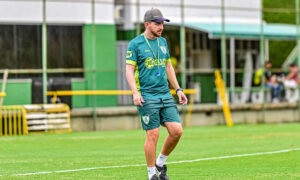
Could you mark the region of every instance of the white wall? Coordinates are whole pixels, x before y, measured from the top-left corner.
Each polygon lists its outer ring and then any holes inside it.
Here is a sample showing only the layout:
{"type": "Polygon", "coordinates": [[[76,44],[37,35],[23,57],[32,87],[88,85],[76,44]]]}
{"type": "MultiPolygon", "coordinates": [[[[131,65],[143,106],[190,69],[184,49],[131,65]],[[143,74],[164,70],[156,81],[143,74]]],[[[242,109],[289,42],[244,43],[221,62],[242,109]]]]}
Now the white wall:
{"type": "MultiPolygon", "coordinates": [[[[185,0],[185,21],[188,22],[216,23],[221,22],[221,0],[185,0]],[[202,8],[196,6],[207,6],[202,8]]],[[[261,16],[259,9],[261,8],[261,0],[225,0],[225,7],[244,8],[253,8],[258,10],[256,11],[251,11],[239,10],[227,9],[225,14],[226,18],[226,22],[231,23],[259,23],[261,16]]],[[[180,0],[165,1],[159,0],[151,0],[151,2],[148,0],[140,0],[141,5],[140,10],[140,21],[143,21],[143,17],[145,12],[152,7],[160,9],[165,17],[170,19],[171,22],[178,23],[180,22],[180,0]]],[[[136,6],[131,6],[131,12],[132,22],[136,22],[136,6]]],[[[131,0],[131,3],[136,3],[136,0],[131,0]]]]}
{"type": "MultiPolygon", "coordinates": [[[[47,22],[52,23],[61,23],[80,24],[91,23],[91,1],[89,0],[82,1],[74,0],[73,2],[69,0],[65,2],[58,0],[47,0],[47,22]]],[[[5,1],[0,1],[0,23],[42,23],[42,0],[7,0],[5,1]]],[[[100,1],[96,1],[96,23],[107,24],[114,24],[114,0],[102,0],[100,1]]]]}

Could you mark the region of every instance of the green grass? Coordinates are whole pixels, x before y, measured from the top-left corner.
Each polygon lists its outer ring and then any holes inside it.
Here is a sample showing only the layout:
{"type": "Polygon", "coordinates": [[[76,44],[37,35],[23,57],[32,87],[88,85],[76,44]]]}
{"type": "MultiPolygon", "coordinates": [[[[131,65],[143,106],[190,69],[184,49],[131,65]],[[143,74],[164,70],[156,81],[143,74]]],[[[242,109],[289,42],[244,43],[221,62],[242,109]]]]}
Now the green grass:
{"type": "MultiPolygon", "coordinates": [[[[145,164],[143,146],[145,138],[145,133],[141,130],[133,130],[131,131],[100,132],[74,133],[54,135],[37,135],[4,137],[0,137],[0,175],[0,179],[97,179],[127,179],[134,180],[147,179],[146,166],[99,169],[83,171],[58,173],[43,174],[24,176],[11,176],[14,174],[49,171],[79,169],[83,168],[140,164],[145,164]]],[[[175,150],[168,159],[168,162],[175,161],[243,154],[274,151],[300,147],[300,124],[274,124],[272,125],[237,125],[231,128],[223,126],[199,127],[185,128],[183,137],[175,150]]],[[[168,165],[168,174],[172,180],[203,179],[272,179],[300,179],[300,151],[292,151],[283,153],[212,160],[168,165]]],[[[161,128],[161,132],[158,149],[161,149],[163,140],[167,133],[165,129],[161,128]]]]}

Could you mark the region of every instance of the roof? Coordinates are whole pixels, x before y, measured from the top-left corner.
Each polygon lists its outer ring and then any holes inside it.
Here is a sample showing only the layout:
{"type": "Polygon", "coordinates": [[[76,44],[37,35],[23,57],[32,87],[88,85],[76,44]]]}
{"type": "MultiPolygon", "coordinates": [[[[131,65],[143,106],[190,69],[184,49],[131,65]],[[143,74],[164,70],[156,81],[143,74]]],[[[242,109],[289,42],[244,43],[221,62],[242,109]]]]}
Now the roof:
{"type": "MultiPolygon", "coordinates": [[[[256,38],[254,39],[260,38],[261,26],[260,24],[226,24],[225,27],[226,36],[234,37],[239,38],[256,38]]],[[[264,30],[264,37],[270,39],[296,39],[296,34],[297,30],[296,25],[284,24],[264,24],[263,28],[264,30]]],[[[197,30],[203,31],[208,33],[210,38],[220,38],[222,34],[221,23],[185,23],[186,27],[197,30]]]]}

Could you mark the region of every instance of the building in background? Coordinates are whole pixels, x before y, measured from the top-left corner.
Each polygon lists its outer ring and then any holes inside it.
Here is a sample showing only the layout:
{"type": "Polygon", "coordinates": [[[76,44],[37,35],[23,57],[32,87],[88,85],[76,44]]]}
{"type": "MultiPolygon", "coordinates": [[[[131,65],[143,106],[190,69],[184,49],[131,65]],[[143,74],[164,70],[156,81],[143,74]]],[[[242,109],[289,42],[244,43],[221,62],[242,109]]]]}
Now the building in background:
{"type": "MultiPolygon", "coordinates": [[[[92,64],[93,53],[92,48],[92,6],[90,0],[79,0],[67,1],[47,0],[47,19],[48,57],[49,78],[66,78],[70,79],[72,90],[93,90],[93,84],[92,72],[96,69],[96,89],[101,90],[129,89],[124,75],[125,61],[124,60],[128,42],[137,35],[136,27],[139,23],[143,32],[143,16],[145,11],[152,7],[158,8],[172,21],[166,24],[163,36],[168,40],[171,56],[176,57],[180,70],[180,25],[181,19],[180,0],[171,1],[123,0],[96,0],[95,11],[96,68],[92,64]]],[[[4,101],[4,105],[23,104],[31,104],[37,95],[33,89],[36,78],[41,78],[42,58],[41,46],[42,42],[42,1],[15,0],[7,1],[0,0],[0,69],[8,68],[15,71],[10,73],[7,88],[7,96],[4,101]]],[[[213,69],[221,67],[221,0],[184,0],[184,18],[186,29],[186,66],[188,71],[187,78],[187,86],[192,88],[200,86],[201,93],[195,101],[202,102],[216,102],[217,98],[214,84],[213,69]]],[[[260,66],[260,53],[259,46],[261,14],[261,0],[225,0],[225,16],[227,43],[227,68],[231,70],[231,78],[227,78],[227,86],[251,87],[251,70],[260,66]],[[247,73],[242,74],[234,73],[237,68],[243,69],[247,73]]],[[[286,25],[264,24],[264,32],[266,48],[264,59],[268,59],[268,39],[295,39],[295,27],[286,25]]],[[[97,106],[106,106],[127,105],[132,103],[130,96],[96,96],[97,106]]],[[[72,107],[92,107],[92,96],[72,96],[72,107]]]]}
{"type": "MultiPolygon", "coordinates": [[[[95,7],[96,51],[96,67],[92,67],[92,20],[91,1],[57,1],[47,0],[47,31],[48,47],[47,56],[49,69],[64,69],[69,68],[84,69],[88,70],[78,73],[52,73],[48,74],[48,78],[57,77],[71,78],[71,88],[74,90],[92,90],[92,68],[97,69],[96,77],[97,79],[97,89],[111,89],[115,90],[117,88],[116,67],[116,27],[114,21],[114,1],[105,1],[105,3],[96,3],[95,7]],[[102,70],[107,72],[98,72],[102,70]]],[[[42,54],[41,49],[42,43],[41,26],[43,18],[42,13],[42,1],[29,1],[25,0],[17,1],[0,1],[0,65],[1,69],[7,68],[16,70],[20,73],[19,70],[42,69],[42,54]]],[[[41,73],[34,73],[30,73],[22,74],[10,74],[7,86],[7,95],[4,102],[5,105],[19,104],[31,104],[33,99],[38,95],[32,93],[32,83],[35,78],[41,78],[41,73]]],[[[92,97],[80,96],[73,96],[72,101],[73,107],[85,107],[93,105],[91,101],[92,97]]],[[[117,105],[117,97],[97,97],[97,106],[110,105],[117,105]]]]}

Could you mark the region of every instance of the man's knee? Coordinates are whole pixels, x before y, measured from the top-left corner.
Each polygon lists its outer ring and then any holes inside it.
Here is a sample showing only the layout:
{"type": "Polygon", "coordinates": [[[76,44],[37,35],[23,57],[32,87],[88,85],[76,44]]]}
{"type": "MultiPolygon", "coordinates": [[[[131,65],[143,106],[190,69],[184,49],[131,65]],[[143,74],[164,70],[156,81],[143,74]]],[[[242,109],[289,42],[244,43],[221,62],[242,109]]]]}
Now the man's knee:
{"type": "Polygon", "coordinates": [[[179,128],[177,128],[172,131],[173,132],[169,134],[175,139],[180,139],[183,133],[183,131],[181,127],[179,128]]]}
{"type": "Polygon", "coordinates": [[[147,130],[147,139],[152,140],[157,140],[159,136],[159,132],[158,127],[157,129],[147,130]]]}

